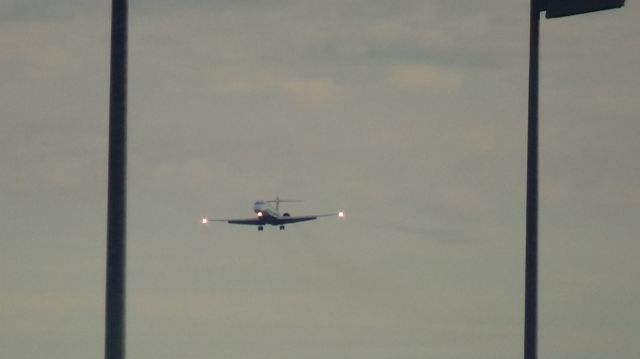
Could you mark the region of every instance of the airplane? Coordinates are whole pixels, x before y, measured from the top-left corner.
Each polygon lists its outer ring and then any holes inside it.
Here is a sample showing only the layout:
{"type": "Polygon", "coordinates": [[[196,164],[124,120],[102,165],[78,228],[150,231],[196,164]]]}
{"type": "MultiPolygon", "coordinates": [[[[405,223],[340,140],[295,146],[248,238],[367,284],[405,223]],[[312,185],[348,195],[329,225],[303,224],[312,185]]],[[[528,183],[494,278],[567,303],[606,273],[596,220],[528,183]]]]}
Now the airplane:
{"type": "Polygon", "coordinates": [[[265,225],[279,226],[279,230],[284,230],[286,224],[308,221],[323,217],[337,216],[339,218],[345,218],[344,212],[340,211],[336,213],[301,216],[292,216],[287,212],[280,214],[279,209],[280,203],[287,202],[302,202],[299,200],[284,200],[277,197],[275,200],[261,201],[263,200],[256,201],[252,207],[257,216],[252,218],[230,219],[219,219],[203,218],[201,221],[202,224],[207,224],[210,222],[226,222],[231,224],[252,225],[256,225],[259,232],[263,231],[265,225]],[[275,208],[270,205],[270,203],[275,203],[275,208]]]}

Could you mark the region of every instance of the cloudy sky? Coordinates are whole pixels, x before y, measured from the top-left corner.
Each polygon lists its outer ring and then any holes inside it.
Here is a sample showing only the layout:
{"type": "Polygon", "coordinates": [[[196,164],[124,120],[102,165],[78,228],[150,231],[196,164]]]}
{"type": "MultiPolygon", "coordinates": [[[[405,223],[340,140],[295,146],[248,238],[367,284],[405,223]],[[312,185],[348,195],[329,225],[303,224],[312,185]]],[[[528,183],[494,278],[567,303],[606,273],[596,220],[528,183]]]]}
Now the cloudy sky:
{"type": "MultiPolygon", "coordinates": [[[[523,326],[525,180],[529,4],[526,0],[436,1],[132,0],[130,6],[128,287],[127,350],[130,358],[515,358],[522,356],[523,326]],[[286,208],[295,215],[345,209],[347,221],[329,219],[257,233],[256,228],[223,224],[200,226],[200,217],[250,217],[252,201],[278,196],[306,200],[286,208]]],[[[110,1],[0,0],[0,228],[0,358],[103,358],[110,1]]],[[[640,7],[631,0],[624,9],[542,22],[540,104],[541,139],[540,210],[540,357],[584,359],[640,357],[640,263],[640,164],[639,117],[640,7]]]]}

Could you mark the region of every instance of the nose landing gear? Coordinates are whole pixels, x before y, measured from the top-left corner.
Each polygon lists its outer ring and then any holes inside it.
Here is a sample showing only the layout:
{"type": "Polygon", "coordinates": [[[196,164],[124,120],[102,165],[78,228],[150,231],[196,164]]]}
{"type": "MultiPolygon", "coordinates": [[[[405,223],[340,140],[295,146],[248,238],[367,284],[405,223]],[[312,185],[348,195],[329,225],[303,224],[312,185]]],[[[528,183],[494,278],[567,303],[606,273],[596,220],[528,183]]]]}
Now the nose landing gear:
{"type": "Polygon", "coordinates": [[[263,231],[264,227],[261,225],[258,226],[258,231],[263,231]]]}
{"type": "Polygon", "coordinates": [[[286,229],[285,228],[285,226],[284,225],[280,225],[279,229],[282,230],[286,229]]]}

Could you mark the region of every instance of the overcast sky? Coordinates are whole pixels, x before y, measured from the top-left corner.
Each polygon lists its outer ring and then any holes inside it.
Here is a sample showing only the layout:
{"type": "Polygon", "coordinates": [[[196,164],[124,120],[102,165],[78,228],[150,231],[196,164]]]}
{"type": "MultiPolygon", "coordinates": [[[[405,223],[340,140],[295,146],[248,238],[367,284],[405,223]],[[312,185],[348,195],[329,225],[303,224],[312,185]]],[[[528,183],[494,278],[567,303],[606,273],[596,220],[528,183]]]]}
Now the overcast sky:
{"type": "MultiPolygon", "coordinates": [[[[133,359],[188,358],[440,358],[507,359],[523,355],[525,184],[529,2],[524,0],[447,1],[131,0],[130,4],[127,355],[133,359]],[[253,201],[277,196],[306,200],[286,207],[293,215],[346,210],[347,220],[326,219],[287,227],[286,231],[220,224],[199,226],[200,217],[248,217],[253,201]]],[[[0,0],[0,228],[0,358],[103,358],[110,1],[0,0]]],[[[541,163],[540,176],[540,358],[640,358],[640,237],[640,126],[639,117],[640,7],[630,0],[623,9],[562,19],[542,20],[540,98],[541,163]]]]}

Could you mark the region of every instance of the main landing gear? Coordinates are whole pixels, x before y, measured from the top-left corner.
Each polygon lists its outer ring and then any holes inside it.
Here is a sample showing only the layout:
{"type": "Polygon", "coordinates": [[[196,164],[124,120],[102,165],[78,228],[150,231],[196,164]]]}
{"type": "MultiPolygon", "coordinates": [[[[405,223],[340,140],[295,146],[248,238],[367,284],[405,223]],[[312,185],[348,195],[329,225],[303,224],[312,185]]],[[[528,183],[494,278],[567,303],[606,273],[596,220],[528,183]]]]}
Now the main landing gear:
{"type": "MultiPolygon", "coordinates": [[[[264,230],[264,226],[262,225],[258,225],[257,229],[259,230],[257,231],[262,231],[264,230]]],[[[284,225],[280,225],[279,228],[281,230],[285,230],[285,226],[284,225]]]]}

